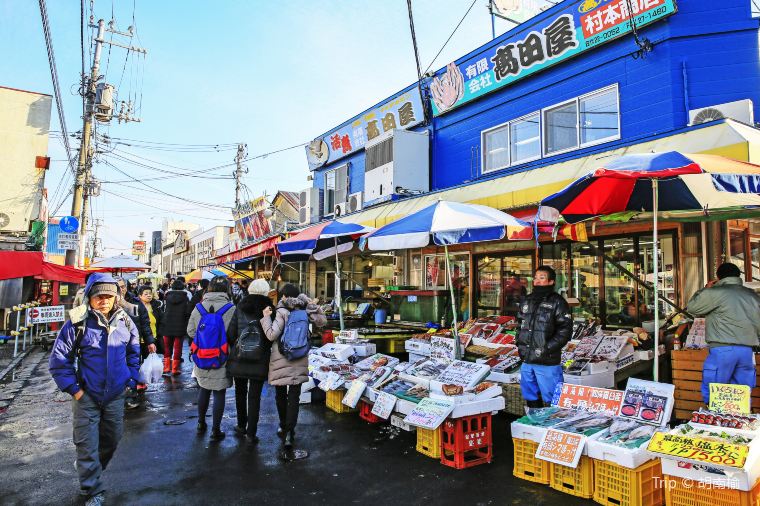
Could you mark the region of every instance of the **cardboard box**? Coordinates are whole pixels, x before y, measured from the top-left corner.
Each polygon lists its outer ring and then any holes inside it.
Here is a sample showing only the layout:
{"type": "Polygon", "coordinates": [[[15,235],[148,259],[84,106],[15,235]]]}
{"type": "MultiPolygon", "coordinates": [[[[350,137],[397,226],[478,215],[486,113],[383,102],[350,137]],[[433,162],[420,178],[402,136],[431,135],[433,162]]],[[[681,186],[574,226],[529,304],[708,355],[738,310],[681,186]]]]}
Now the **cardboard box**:
{"type": "Polygon", "coordinates": [[[614,375],[614,370],[610,369],[609,371],[594,374],[582,375],[573,375],[566,373],[564,375],[564,382],[578,385],[591,386],[605,388],[614,388],[615,384],[614,375]]]}
{"type": "Polygon", "coordinates": [[[365,342],[363,343],[358,343],[350,344],[353,348],[355,355],[361,357],[367,357],[373,355],[377,353],[377,347],[375,343],[365,342]]]}
{"type": "Polygon", "coordinates": [[[410,338],[405,341],[405,350],[410,353],[416,353],[414,354],[429,356],[431,351],[431,345],[429,340],[426,340],[410,338]]]}

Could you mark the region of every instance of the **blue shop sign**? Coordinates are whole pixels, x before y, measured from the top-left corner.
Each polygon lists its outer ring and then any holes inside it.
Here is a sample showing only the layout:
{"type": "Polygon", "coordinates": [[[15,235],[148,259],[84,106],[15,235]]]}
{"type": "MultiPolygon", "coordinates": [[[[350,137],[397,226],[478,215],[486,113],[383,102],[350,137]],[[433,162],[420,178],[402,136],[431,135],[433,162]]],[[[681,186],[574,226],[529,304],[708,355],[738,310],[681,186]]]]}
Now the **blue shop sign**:
{"type": "Polygon", "coordinates": [[[562,12],[535,25],[535,29],[526,35],[509,39],[498,46],[458,64],[452,62],[433,78],[430,86],[432,107],[435,117],[455,108],[579,54],[588,51],[631,32],[632,28],[631,18],[637,28],[659,21],[676,12],[675,0],[579,0],[570,5],[562,12]]]}
{"type": "Polygon", "coordinates": [[[383,103],[377,107],[358,116],[331,132],[310,142],[306,147],[306,153],[310,171],[344,157],[364,147],[367,142],[389,130],[396,129],[408,129],[418,124],[424,120],[424,113],[418,88],[414,88],[383,103]]]}

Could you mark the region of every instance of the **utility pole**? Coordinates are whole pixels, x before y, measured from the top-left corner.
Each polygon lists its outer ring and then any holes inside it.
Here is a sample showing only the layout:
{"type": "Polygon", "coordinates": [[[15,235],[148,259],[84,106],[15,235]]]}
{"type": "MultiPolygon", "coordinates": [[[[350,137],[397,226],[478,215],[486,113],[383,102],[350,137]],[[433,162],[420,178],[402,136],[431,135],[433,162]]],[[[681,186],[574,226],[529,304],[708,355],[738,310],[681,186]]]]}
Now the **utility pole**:
{"type": "Polygon", "coordinates": [[[234,175],[236,185],[235,188],[235,205],[236,209],[240,207],[241,203],[242,175],[247,172],[247,168],[242,164],[247,154],[247,144],[241,143],[238,144],[237,153],[235,157],[236,169],[233,175],[234,175]]]}
{"type": "Polygon", "coordinates": [[[93,224],[94,226],[94,235],[92,243],[91,256],[91,263],[99,256],[98,253],[99,229],[103,223],[101,219],[95,219],[93,224]]]}
{"type": "MultiPolygon", "coordinates": [[[[92,16],[89,26],[98,30],[95,39],[95,48],[89,80],[84,85],[84,93],[85,107],[82,132],[71,211],[71,215],[79,219],[80,224],[79,233],[79,253],[75,250],[66,250],[65,264],[70,266],[83,265],[87,230],[86,226],[88,209],[87,201],[89,196],[98,196],[93,190],[97,188],[97,183],[92,176],[92,166],[94,151],[92,147],[93,124],[99,104],[96,104],[98,89],[100,62],[103,44],[124,48],[134,52],[146,54],[146,49],[122,44],[112,40],[105,40],[104,35],[106,31],[120,35],[132,35],[131,31],[125,34],[114,29],[111,22],[107,30],[103,19],[98,20],[97,25],[92,24],[92,16]]],[[[139,121],[131,117],[129,112],[125,115],[118,116],[119,121],[139,121]]],[[[97,117],[99,121],[110,121],[112,112],[107,112],[105,120],[103,114],[97,117]]],[[[87,79],[82,75],[83,80],[87,79]]]]}
{"type": "MultiPolygon", "coordinates": [[[[82,221],[84,202],[84,194],[86,185],[89,179],[90,165],[91,159],[89,158],[94,106],[102,46],[104,40],[105,24],[102,19],[98,21],[98,31],[95,40],[95,49],[89,82],[85,94],[86,102],[82,133],[74,191],[71,211],[71,215],[80,219],[80,240],[84,237],[86,230],[82,221]]],[[[77,250],[66,250],[65,265],[75,266],[77,262],[77,250]]]]}

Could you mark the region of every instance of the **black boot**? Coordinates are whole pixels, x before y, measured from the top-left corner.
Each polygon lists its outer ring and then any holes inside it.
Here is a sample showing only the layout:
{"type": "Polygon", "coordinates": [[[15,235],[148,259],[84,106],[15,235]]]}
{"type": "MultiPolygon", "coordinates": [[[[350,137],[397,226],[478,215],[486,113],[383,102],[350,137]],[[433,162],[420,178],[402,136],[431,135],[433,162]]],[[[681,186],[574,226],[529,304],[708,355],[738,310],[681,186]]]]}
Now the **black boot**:
{"type": "Polygon", "coordinates": [[[221,429],[213,428],[209,439],[212,441],[220,441],[224,439],[225,438],[225,434],[221,429]]]}
{"type": "Polygon", "coordinates": [[[295,432],[291,431],[287,433],[287,434],[284,441],[284,445],[286,449],[291,449],[294,445],[294,433],[295,432]]]}
{"type": "Polygon", "coordinates": [[[200,434],[204,433],[207,429],[207,423],[204,421],[202,420],[198,422],[197,429],[197,433],[200,434]]]}

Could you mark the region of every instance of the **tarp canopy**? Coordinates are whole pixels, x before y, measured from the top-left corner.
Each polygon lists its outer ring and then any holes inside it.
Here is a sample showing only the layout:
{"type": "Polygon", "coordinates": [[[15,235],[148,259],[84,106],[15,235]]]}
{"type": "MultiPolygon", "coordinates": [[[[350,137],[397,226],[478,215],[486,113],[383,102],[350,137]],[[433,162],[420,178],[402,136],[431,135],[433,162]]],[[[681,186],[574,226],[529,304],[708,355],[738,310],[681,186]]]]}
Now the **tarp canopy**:
{"type": "Polygon", "coordinates": [[[46,262],[42,252],[12,251],[0,251],[0,280],[33,276],[37,279],[83,284],[86,276],[88,272],[69,266],[63,266],[46,262]]]}

